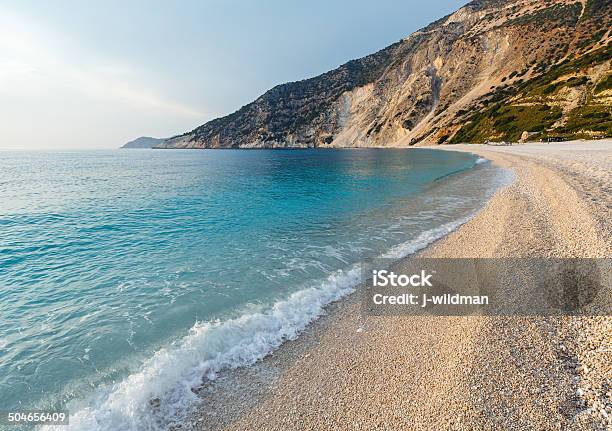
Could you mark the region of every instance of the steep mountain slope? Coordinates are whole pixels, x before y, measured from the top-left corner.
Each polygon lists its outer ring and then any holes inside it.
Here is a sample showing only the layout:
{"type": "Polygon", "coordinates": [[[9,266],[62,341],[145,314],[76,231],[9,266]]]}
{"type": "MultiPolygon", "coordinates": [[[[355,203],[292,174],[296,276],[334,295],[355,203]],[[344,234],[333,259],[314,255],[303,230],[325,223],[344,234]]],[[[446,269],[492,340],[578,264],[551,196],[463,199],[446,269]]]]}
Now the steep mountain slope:
{"type": "Polygon", "coordinates": [[[612,0],[475,0],[457,11],[377,53],[345,64],[318,77],[277,86],[233,114],[209,122],[188,133],[166,140],[159,148],[239,148],[397,146],[471,141],[534,139],[612,136],[612,96],[610,62],[611,52],[612,0]]]}

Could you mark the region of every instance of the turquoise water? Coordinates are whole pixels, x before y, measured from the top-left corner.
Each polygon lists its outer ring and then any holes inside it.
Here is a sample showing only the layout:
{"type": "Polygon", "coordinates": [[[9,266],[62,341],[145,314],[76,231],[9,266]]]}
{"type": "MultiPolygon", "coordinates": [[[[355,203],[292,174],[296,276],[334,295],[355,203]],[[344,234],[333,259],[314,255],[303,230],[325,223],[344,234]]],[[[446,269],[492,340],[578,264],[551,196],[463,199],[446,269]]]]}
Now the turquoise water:
{"type": "Polygon", "coordinates": [[[293,338],[331,302],[350,292],[358,280],[358,263],[382,255],[400,258],[428,244],[468,219],[500,183],[497,171],[471,154],[428,150],[184,151],[125,150],[104,152],[0,153],[0,410],[69,407],[73,429],[154,429],[179,420],[196,396],[189,389],[223,369],[253,363],[287,339],[293,338]],[[159,398],[162,406],[153,410],[150,399],[159,398]]]}

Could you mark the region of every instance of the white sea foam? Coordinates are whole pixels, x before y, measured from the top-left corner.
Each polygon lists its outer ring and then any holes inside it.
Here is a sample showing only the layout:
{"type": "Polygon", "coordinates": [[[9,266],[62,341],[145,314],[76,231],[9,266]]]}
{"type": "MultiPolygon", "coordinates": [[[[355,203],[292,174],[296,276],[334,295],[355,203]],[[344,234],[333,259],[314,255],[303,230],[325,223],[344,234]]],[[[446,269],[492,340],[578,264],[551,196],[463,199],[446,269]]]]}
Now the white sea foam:
{"type": "Polygon", "coordinates": [[[306,326],[323,313],[325,306],[353,291],[360,279],[360,267],[356,265],[347,271],[338,271],[330,276],[317,287],[307,288],[291,295],[285,300],[277,302],[267,312],[247,314],[235,319],[224,321],[197,323],[176,346],[161,350],[143,364],[140,372],[134,373],[118,384],[98,391],[94,397],[68,406],[71,412],[70,425],[56,428],[64,430],[145,430],[166,429],[169,425],[182,419],[189,405],[197,399],[191,389],[200,385],[203,378],[213,379],[220,370],[253,364],[278,347],[286,340],[295,339],[306,326]]]}
{"type": "Polygon", "coordinates": [[[488,162],[488,159],[482,158],[483,157],[478,157],[475,162],[475,164],[482,164],[488,162]]]}
{"type": "MultiPolygon", "coordinates": [[[[214,379],[219,371],[253,364],[280,346],[284,341],[295,339],[309,324],[323,313],[325,306],[354,291],[361,278],[361,265],[355,265],[346,271],[338,271],[331,275],[318,286],[304,289],[275,304],[267,311],[244,315],[238,318],[224,321],[196,323],[187,335],[176,345],[160,350],[143,364],[140,371],[129,376],[116,385],[98,390],[94,397],[67,406],[72,413],[69,426],[56,427],[60,430],[147,430],[166,429],[169,425],[182,421],[188,408],[198,398],[191,389],[200,386],[203,378],[214,379]]],[[[466,221],[461,219],[421,233],[416,239],[395,246],[381,257],[390,258],[401,258],[419,250],[448,233],[466,221]]]]}
{"type": "MultiPolygon", "coordinates": [[[[198,399],[191,389],[202,385],[202,379],[214,379],[219,371],[253,364],[280,346],[284,341],[294,339],[314,320],[324,313],[325,306],[354,291],[361,278],[361,266],[357,264],[345,271],[337,271],[315,287],[303,289],[276,303],[265,311],[254,311],[237,318],[224,321],[196,323],[181,341],[158,352],[142,364],[140,371],[130,375],[115,385],[98,389],[92,398],[73,402],[68,407],[71,412],[70,426],[48,427],[44,429],[71,430],[105,430],[122,431],[167,429],[169,425],[181,422],[192,404],[198,399]]],[[[423,232],[415,238],[395,246],[379,257],[394,259],[400,259],[418,251],[451,232],[469,220],[475,214],[471,214],[423,232]]],[[[509,183],[512,179],[506,174],[499,177],[495,188],[509,183]]]]}
{"type": "Polygon", "coordinates": [[[441,238],[459,227],[470,219],[473,216],[471,215],[447,223],[435,228],[423,232],[416,238],[397,245],[391,248],[388,252],[385,253],[380,257],[390,259],[400,259],[421,250],[433,242],[441,238]]]}

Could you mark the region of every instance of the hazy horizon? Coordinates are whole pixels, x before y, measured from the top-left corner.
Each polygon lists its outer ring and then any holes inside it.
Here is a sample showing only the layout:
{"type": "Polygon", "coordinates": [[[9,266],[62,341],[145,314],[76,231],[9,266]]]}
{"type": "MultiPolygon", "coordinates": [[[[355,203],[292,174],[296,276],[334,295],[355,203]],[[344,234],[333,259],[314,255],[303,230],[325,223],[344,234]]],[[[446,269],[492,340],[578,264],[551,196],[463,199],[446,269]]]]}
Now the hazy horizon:
{"type": "Polygon", "coordinates": [[[49,4],[35,1],[10,2],[0,1],[0,95],[1,99],[0,149],[111,149],[140,136],[166,137],[188,131],[209,120],[235,111],[277,84],[308,78],[335,68],[348,61],[377,51],[458,8],[467,1],[435,0],[424,5],[417,1],[393,2],[340,1],[330,5],[320,1],[296,4],[271,1],[264,4],[212,1],[185,1],[178,6],[159,2],[130,1],[127,5],[117,1],[95,4],[64,1],[49,4]]]}

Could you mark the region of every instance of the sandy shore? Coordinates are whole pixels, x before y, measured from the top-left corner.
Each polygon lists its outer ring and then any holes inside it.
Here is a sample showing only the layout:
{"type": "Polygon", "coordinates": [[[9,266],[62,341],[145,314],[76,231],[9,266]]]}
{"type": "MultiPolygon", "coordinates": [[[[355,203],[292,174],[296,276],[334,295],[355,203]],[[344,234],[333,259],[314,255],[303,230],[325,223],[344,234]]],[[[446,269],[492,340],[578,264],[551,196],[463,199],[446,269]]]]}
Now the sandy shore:
{"type": "MultiPolygon", "coordinates": [[[[254,367],[226,374],[200,391],[202,405],[192,418],[195,429],[268,430],[352,430],[377,429],[442,430],[509,429],[526,430],[607,429],[612,426],[612,317],[375,317],[362,315],[357,295],[335,305],[297,341],[290,342],[254,367]]],[[[494,195],[483,211],[465,225],[424,251],[424,257],[612,257],[612,231],[609,217],[612,206],[612,141],[548,144],[530,144],[507,147],[455,146],[446,149],[474,152],[516,172],[516,182],[494,195]]]]}

